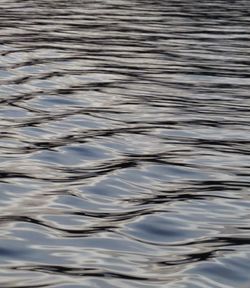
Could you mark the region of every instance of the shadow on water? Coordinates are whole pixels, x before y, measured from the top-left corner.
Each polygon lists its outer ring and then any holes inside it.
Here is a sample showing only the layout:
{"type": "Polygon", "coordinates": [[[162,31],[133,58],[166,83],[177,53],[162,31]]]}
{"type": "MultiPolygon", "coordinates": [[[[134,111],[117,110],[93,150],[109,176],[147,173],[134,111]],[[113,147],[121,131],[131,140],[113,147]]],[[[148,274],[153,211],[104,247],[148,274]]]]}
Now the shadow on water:
{"type": "Polygon", "coordinates": [[[250,5],[248,1],[187,1],[183,0],[155,1],[144,0],[96,1],[0,0],[0,198],[0,284],[1,288],[42,287],[61,288],[98,287],[107,288],[123,287],[140,288],[155,287],[212,288],[248,287],[250,283],[249,271],[250,243],[249,225],[250,205],[249,181],[250,113],[249,102],[250,74],[250,5]]]}

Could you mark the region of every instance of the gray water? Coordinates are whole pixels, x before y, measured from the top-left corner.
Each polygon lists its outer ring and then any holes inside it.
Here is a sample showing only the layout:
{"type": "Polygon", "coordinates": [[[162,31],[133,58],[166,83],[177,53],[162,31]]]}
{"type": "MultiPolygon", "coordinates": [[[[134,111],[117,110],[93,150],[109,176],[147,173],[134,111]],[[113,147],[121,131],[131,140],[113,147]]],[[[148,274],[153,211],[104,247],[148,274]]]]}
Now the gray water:
{"type": "Polygon", "coordinates": [[[101,288],[246,288],[250,286],[250,112],[250,2],[242,0],[235,1],[135,0],[70,0],[0,0],[0,200],[0,287],[101,288]]]}

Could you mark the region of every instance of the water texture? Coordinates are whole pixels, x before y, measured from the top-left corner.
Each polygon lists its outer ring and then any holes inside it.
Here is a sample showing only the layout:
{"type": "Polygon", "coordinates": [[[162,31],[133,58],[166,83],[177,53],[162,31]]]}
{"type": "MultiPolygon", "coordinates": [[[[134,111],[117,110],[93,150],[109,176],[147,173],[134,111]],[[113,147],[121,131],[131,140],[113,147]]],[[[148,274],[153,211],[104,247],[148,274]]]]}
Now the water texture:
{"type": "Polygon", "coordinates": [[[0,287],[101,288],[250,288],[250,93],[250,2],[242,0],[235,1],[137,0],[52,0],[0,0],[0,223],[0,287]]]}

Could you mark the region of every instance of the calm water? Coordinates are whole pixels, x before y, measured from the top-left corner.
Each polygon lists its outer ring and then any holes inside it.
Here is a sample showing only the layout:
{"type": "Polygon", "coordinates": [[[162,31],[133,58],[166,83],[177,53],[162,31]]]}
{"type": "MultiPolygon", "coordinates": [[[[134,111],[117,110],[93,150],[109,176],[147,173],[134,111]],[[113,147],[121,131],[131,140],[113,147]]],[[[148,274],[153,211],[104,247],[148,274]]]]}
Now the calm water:
{"type": "Polygon", "coordinates": [[[246,0],[231,1],[141,0],[70,0],[0,0],[0,186],[0,287],[103,288],[250,288],[250,52],[250,2],[246,0]]]}

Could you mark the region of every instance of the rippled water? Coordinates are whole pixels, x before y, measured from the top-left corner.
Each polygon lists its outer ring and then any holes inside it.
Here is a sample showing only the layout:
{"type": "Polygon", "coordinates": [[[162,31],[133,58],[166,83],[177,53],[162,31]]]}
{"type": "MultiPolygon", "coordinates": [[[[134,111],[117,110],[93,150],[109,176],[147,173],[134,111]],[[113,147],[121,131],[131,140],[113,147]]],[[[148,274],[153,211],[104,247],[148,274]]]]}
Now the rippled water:
{"type": "Polygon", "coordinates": [[[250,1],[120,0],[85,0],[0,0],[0,173],[1,177],[0,212],[0,287],[107,288],[153,288],[207,288],[250,287],[250,169],[250,76],[250,1]]]}

